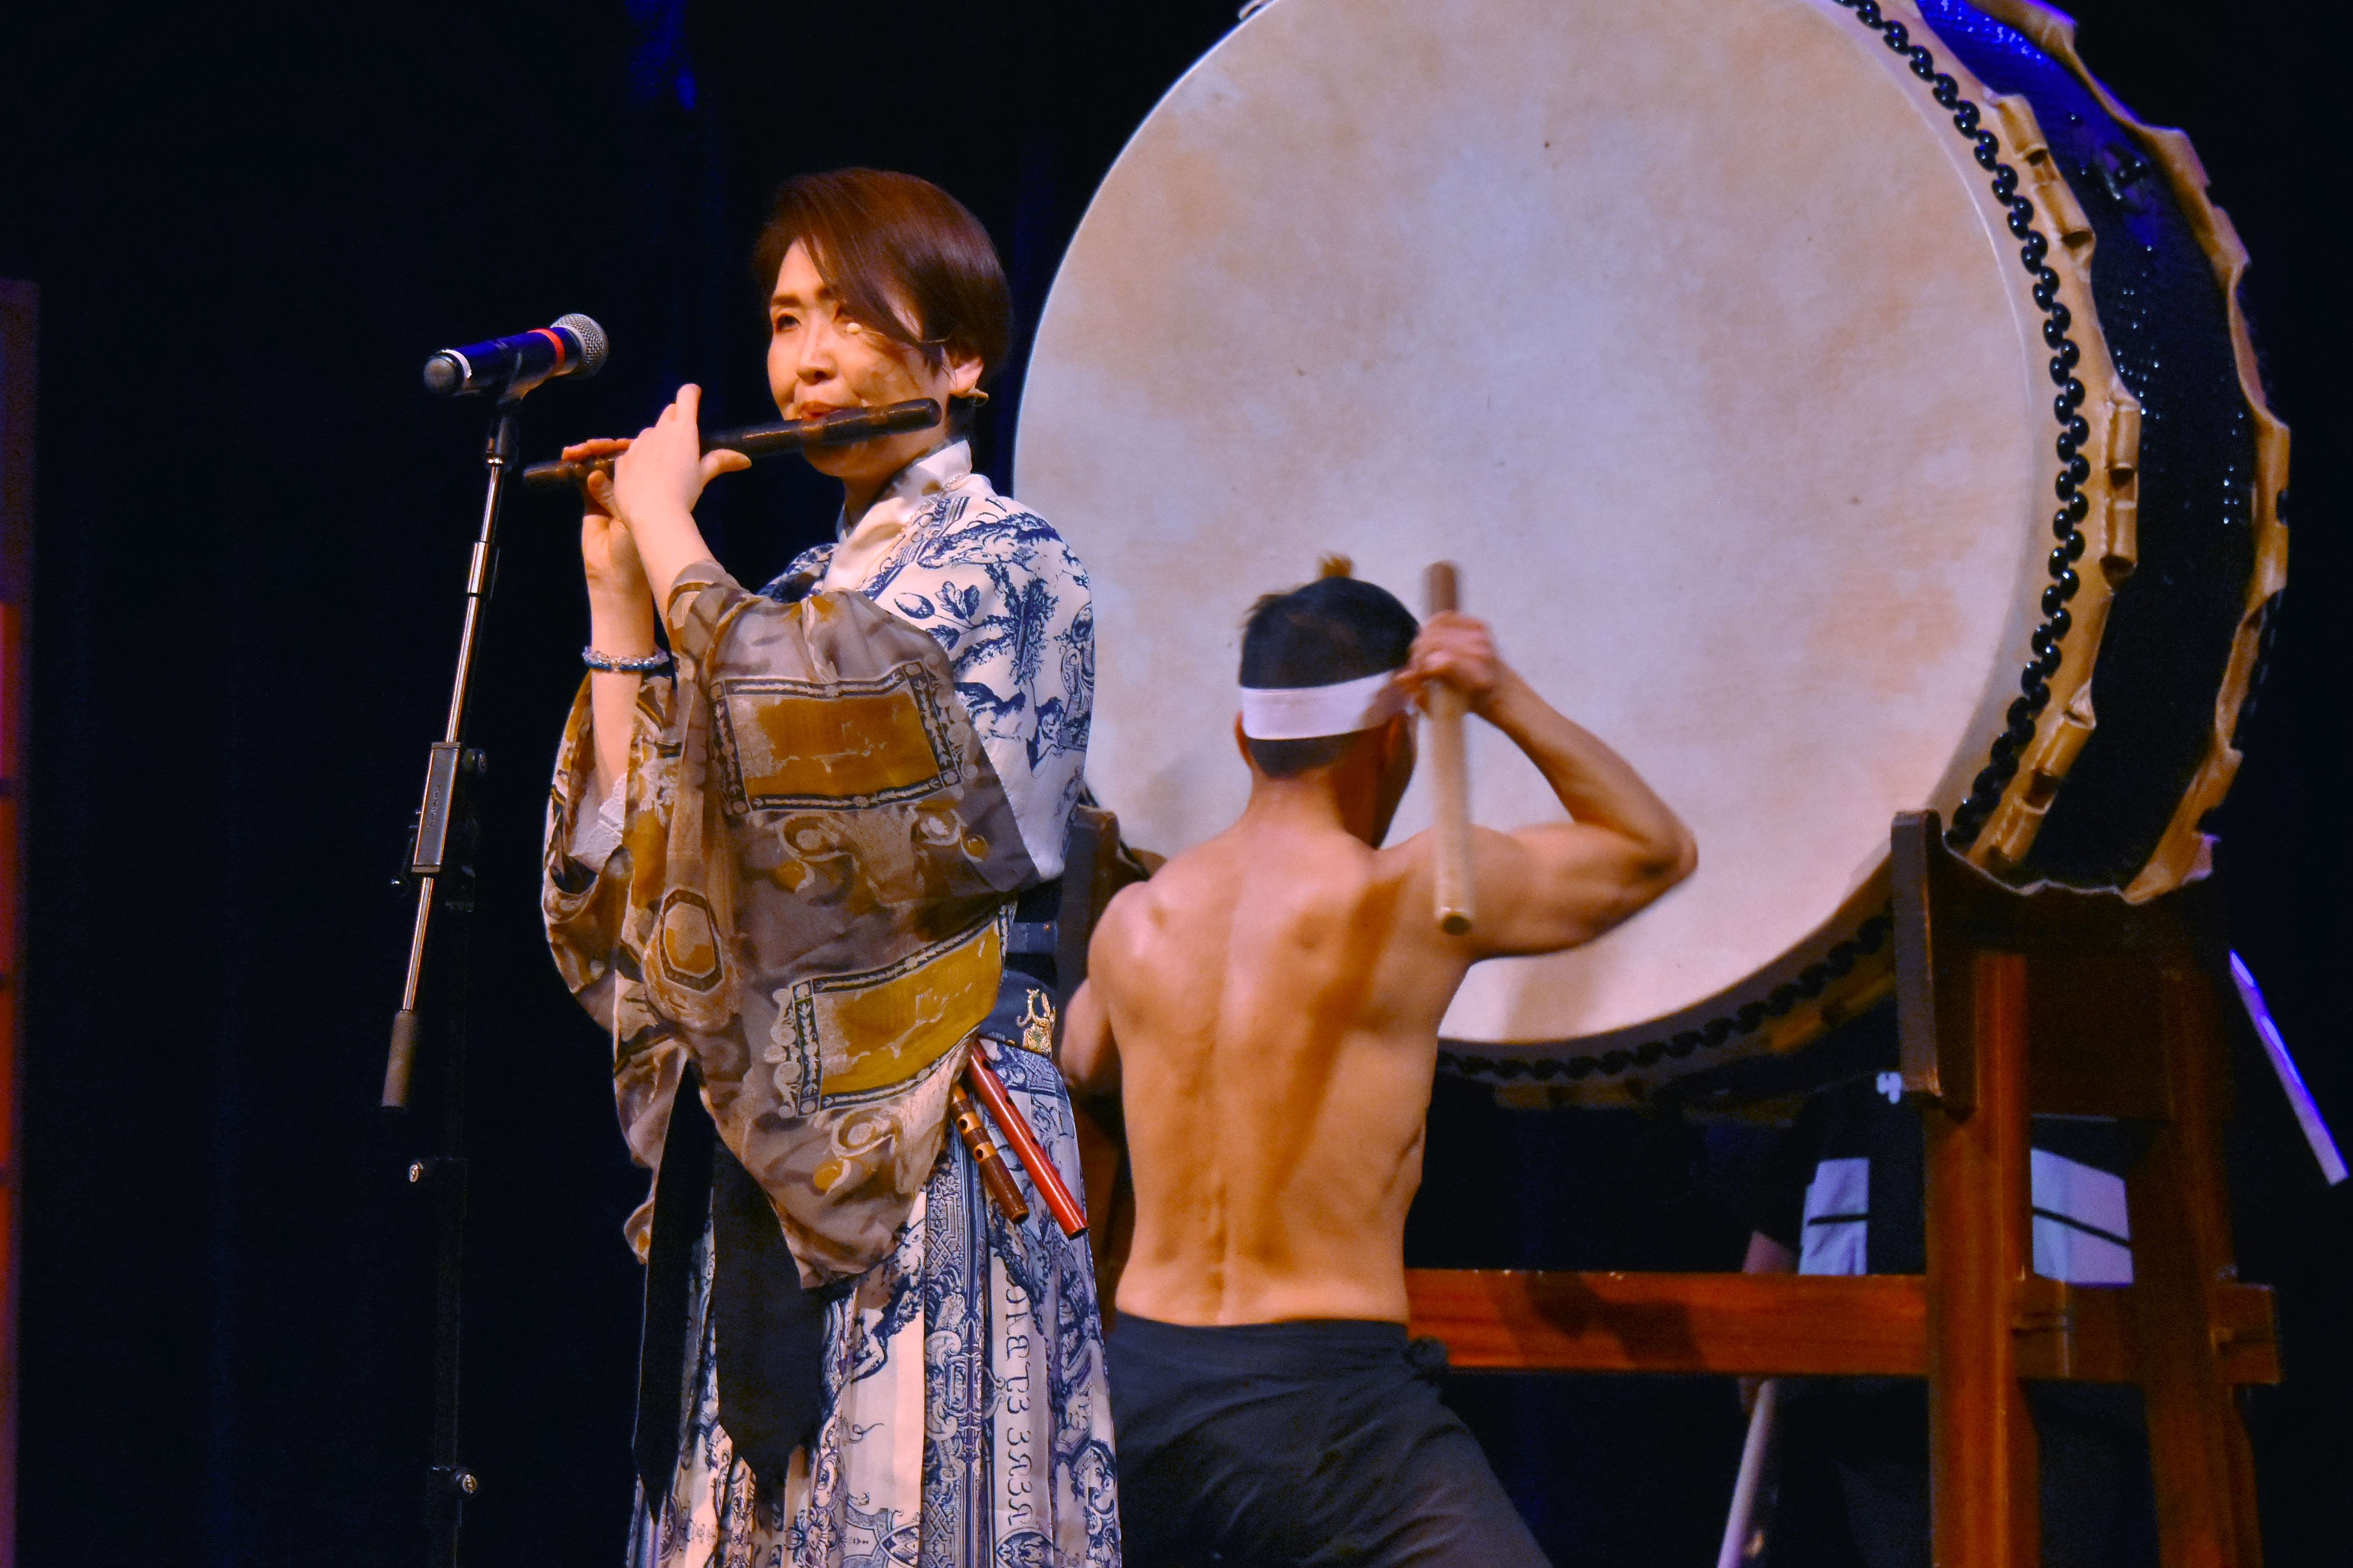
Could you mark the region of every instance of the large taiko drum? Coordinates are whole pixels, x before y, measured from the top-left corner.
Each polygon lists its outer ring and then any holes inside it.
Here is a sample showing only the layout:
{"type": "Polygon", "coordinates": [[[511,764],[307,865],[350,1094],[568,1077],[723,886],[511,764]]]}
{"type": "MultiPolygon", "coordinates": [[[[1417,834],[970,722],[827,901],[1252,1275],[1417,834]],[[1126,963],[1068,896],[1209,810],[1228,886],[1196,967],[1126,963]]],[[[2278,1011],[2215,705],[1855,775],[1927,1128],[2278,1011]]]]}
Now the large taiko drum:
{"type": "MultiPolygon", "coordinates": [[[[1899,810],[1938,809],[1956,846],[1999,876],[2155,896],[2199,872],[2201,820],[2230,784],[2233,731],[2284,570],[2285,430],[2264,409],[2234,294],[2244,258],[2183,137],[2138,125],[2079,66],[2066,19],[2021,0],[1273,0],[1199,61],[1155,109],[1108,175],[1075,237],[1040,321],[1019,414],[1018,488],[1071,539],[1092,575],[1100,651],[1090,780],[1138,847],[1176,852],[1229,822],[1247,794],[1231,738],[1240,622],[1255,595],[1301,582],[1328,551],[1409,599],[1429,561],[1460,561],[1466,601],[1539,689],[1622,752],[1694,827],[1701,868],[1662,904],[1583,950],[1474,969],[1441,1031],[1456,1070],[1627,1090],[1744,1051],[1798,1046],[1885,983],[1888,826],[1899,810]]],[[[1504,828],[1559,815],[1535,772],[1495,732],[1473,726],[1474,815],[1504,828]]],[[[1419,784],[1397,831],[1427,824],[1419,784]]]]}

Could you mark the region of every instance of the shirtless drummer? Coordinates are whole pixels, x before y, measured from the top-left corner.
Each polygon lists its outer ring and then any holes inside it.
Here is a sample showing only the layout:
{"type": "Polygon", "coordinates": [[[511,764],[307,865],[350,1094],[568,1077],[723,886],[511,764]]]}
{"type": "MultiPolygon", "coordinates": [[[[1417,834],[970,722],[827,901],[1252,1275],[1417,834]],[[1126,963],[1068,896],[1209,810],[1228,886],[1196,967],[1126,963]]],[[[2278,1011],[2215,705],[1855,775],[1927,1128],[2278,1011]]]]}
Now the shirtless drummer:
{"type": "Polygon", "coordinates": [[[1485,625],[1452,613],[1418,623],[1391,594],[1346,575],[1332,575],[1257,605],[1244,628],[1238,739],[1252,776],[1249,803],[1237,823],[1113,900],[1092,939],[1089,973],[1066,1018],[1063,1068],[1082,1094],[1123,1100],[1137,1210],[1132,1255],[1119,1283],[1108,1354],[1129,1563],[1459,1563],[1494,1568],[1545,1561],[1470,1434],[1408,1363],[1402,1227],[1419,1174],[1440,1017],[1473,962],[1576,947],[1629,918],[1691,873],[1696,850],[1683,826],[1620,757],[1551,707],[1498,658],[1485,625]],[[1432,835],[1379,847],[1415,764],[1411,699],[1433,680],[1452,686],[1535,763],[1575,820],[1504,833],[1473,829],[1477,929],[1464,938],[1440,935],[1433,920],[1432,835]]]}

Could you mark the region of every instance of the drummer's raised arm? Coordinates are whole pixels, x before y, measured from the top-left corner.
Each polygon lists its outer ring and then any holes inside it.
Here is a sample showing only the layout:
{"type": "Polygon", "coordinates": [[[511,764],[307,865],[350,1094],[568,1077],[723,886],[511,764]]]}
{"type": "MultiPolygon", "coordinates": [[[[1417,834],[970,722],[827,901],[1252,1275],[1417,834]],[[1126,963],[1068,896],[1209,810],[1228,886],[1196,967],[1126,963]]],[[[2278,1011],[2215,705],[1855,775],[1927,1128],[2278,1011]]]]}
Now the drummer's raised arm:
{"type": "MultiPolygon", "coordinates": [[[[1091,984],[1082,983],[1064,1009],[1057,1058],[1061,1073],[1075,1097],[1082,1101],[1108,1099],[1116,1103],[1120,1090],[1120,1062],[1117,1046],[1102,997],[1091,984]]],[[[1111,923],[1107,910],[1103,925],[1111,923]]]]}
{"type": "Polygon", "coordinates": [[[1440,680],[1462,691],[1472,710],[1504,731],[1536,766],[1574,820],[1504,833],[1474,827],[1472,848],[1478,922],[1465,941],[1484,954],[1536,953],[1561,950],[1591,940],[1641,910],[1691,874],[1698,860],[1695,842],[1686,826],[1630,765],[1593,735],[1561,714],[1498,657],[1484,624],[1451,611],[1430,618],[1416,641],[1407,679],[1417,685],[1440,680]]]}

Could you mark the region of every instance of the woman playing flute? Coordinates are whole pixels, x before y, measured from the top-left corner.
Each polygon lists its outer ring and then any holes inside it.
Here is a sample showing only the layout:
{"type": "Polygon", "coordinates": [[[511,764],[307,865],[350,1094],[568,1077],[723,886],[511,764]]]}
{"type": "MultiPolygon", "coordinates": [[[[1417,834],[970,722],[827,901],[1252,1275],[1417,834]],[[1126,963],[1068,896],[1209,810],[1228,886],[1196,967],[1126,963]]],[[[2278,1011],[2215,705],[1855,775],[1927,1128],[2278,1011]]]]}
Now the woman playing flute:
{"type": "Polygon", "coordinates": [[[1008,345],[1010,304],[998,258],[976,220],[944,192],[913,176],[850,169],[788,182],[761,239],[773,397],[787,419],[929,396],[947,412],[932,428],[804,454],[844,487],[837,535],[753,594],[712,561],[691,514],[703,485],[745,459],[700,450],[692,385],[634,441],[584,443],[566,458],[617,458],[589,483],[582,546],[591,614],[589,674],[563,737],[550,806],[543,904],[565,982],[611,1037],[617,1100],[628,1148],[657,1176],[628,1234],[649,1268],[636,1451],[640,1486],[629,1560],[647,1568],[863,1563],[1116,1564],[1119,1548],[1101,1331],[1087,1247],[1054,1226],[1017,1161],[1030,1215],[1018,1225],[986,1197],[968,1151],[945,1131],[948,1093],[973,1052],[991,1063],[1065,1181],[1079,1180],[1071,1110],[1048,1048],[1050,972],[1022,929],[1047,910],[1083,765],[1094,664],[1088,579],[1056,531],[974,472],[963,432],[1008,345]]]}

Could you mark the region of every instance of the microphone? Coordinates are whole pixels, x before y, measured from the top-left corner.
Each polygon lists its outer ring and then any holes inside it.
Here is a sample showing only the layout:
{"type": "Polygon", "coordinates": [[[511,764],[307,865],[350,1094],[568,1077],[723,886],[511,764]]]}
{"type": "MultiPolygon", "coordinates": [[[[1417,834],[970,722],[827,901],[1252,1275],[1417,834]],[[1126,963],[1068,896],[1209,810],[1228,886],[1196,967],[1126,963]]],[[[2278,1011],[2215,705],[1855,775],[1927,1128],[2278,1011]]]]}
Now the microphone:
{"type": "Polygon", "coordinates": [[[561,317],[550,327],[435,353],[425,363],[422,381],[428,391],[446,397],[495,390],[506,398],[518,398],[553,376],[576,374],[585,377],[596,375],[607,356],[608,342],[603,328],[590,317],[575,313],[561,317]]]}
{"type": "MultiPolygon", "coordinates": [[[[913,399],[878,408],[849,408],[812,418],[708,432],[701,439],[703,452],[723,449],[738,451],[755,461],[816,446],[841,445],[935,426],[942,418],[940,405],[930,399],[913,399]]],[[[519,476],[523,486],[536,489],[583,486],[593,471],[610,471],[612,458],[587,462],[546,461],[527,466],[519,476]]]]}

